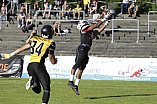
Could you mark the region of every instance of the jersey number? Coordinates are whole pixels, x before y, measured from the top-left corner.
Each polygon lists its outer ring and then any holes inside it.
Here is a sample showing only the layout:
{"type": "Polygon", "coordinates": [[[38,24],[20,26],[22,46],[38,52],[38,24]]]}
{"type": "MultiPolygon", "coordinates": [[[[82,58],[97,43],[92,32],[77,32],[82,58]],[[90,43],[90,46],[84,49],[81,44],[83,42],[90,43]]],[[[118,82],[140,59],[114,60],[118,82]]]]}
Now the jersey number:
{"type": "Polygon", "coordinates": [[[39,56],[40,56],[42,48],[44,44],[43,42],[36,47],[37,43],[37,41],[33,40],[33,43],[35,44],[31,45],[31,54],[37,53],[38,55],[39,56]]]}

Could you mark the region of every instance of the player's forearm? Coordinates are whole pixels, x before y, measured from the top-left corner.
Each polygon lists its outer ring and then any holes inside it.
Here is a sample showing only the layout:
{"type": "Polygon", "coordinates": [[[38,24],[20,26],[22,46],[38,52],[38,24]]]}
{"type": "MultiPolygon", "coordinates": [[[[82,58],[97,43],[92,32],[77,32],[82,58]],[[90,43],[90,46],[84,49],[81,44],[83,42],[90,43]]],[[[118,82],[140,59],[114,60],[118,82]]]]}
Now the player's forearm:
{"type": "Polygon", "coordinates": [[[90,30],[92,30],[96,28],[102,24],[104,22],[100,21],[90,27],[90,30]]]}
{"type": "Polygon", "coordinates": [[[108,25],[108,21],[106,21],[104,25],[99,29],[98,30],[99,33],[103,31],[106,27],[108,25]]]}
{"type": "Polygon", "coordinates": [[[30,46],[31,45],[28,44],[24,45],[24,46],[19,48],[12,53],[15,55],[21,53],[21,52],[26,50],[30,48],[30,46]]]}

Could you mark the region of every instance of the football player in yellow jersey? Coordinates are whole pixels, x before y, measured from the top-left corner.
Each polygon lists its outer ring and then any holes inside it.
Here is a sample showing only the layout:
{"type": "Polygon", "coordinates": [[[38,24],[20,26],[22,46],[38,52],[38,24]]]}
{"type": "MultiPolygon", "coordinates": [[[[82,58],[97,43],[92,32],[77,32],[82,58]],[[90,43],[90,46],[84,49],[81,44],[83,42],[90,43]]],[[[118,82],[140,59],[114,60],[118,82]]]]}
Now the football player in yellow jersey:
{"type": "MultiPolygon", "coordinates": [[[[50,94],[50,77],[46,69],[44,64],[46,56],[47,57],[49,57],[49,59],[52,64],[56,64],[57,63],[57,59],[56,59],[54,54],[55,48],[55,43],[52,39],[54,32],[53,28],[49,25],[45,25],[41,30],[41,36],[35,35],[30,39],[29,43],[16,50],[10,54],[2,54],[1,56],[5,59],[7,59],[25,50],[29,49],[31,50],[30,55],[30,60],[29,64],[27,68],[29,76],[30,77],[28,82],[26,83],[26,87],[27,91],[31,86],[34,92],[38,94],[41,92],[41,88],[40,83],[42,86],[44,91],[42,99],[42,104],[47,104],[49,100],[50,94]]],[[[30,34],[33,34],[33,30],[32,33],[30,34]]]]}

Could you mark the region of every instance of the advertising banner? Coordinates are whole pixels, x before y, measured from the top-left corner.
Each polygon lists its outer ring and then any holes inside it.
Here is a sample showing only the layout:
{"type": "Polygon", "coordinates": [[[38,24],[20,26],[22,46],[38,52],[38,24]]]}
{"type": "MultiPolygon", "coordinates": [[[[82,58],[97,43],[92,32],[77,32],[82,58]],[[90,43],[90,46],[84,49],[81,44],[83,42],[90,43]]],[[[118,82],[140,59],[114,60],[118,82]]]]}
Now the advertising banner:
{"type": "Polygon", "coordinates": [[[20,78],[22,74],[23,64],[23,57],[25,56],[21,55],[16,55],[10,58],[11,59],[1,60],[0,58],[0,77],[15,77],[13,78],[17,77],[15,78],[20,78]]]}
{"type": "MultiPolygon", "coordinates": [[[[117,80],[136,81],[157,81],[157,58],[114,58],[96,57],[89,57],[89,61],[86,68],[85,69],[82,76],[82,79],[95,80],[117,80]]],[[[58,58],[58,62],[56,65],[52,65],[49,61],[48,57],[45,62],[46,68],[48,72],[50,75],[51,79],[69,79],[70,73],[71,73],[71,69],[75,63],[75,56],[55,56],[58,58]]],[[[27,66],[29,61],[29,56],[25,56],[24,59],[24,68],[22,77],[24,78],[28,78],[27,70],[27,66]]]]}

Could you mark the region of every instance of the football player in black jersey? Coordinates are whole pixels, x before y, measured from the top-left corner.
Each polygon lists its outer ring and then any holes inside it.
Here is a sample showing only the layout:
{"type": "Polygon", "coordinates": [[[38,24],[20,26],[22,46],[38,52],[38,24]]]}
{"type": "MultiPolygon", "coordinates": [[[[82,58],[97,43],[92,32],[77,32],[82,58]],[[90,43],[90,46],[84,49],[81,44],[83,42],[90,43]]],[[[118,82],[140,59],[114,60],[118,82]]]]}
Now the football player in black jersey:
{"type": "Polygon", "coordinates": [[[112,18],[112,15],[108,14],[106,14],[108,15],[103,17],[106,17],[100,20],[100,21],[95,24],[90,26],[86,20],[82,20],[78,23],[77,28],[79,29],[81,37],[81,42],[79,46],[77,47],[76,52],[75,64],[74,65],[72,68],[70,78],[68,84],[77,95],[79,95],[78,88],[79,83],[82,75],[83,71],[85,68],[87,64],[89,59],[88,54],[89,51],[92,45],[92,39],[97,35],[105,29],[108,24],[108,20],[112,18]],[[74,81],[74,76],[77,69],[78,69],[78,73],[77,71],[75,83],[74,85],[73,79],[74,81]],[[97,30],[93,30],[102,24],[104,22],[105,22],[102,27],[99,27],[101,28],[97,30]]]}
{"type": "MultiPolygon", "coordinates": [[[[54,32],[53,28],[49,25],[45,25],[41,30],[41,36],[35,35],[33,35],[28,44],[27,44],[16,50],[10,54],[2,54],[1,56],[5,59],[7,59],[25,50],[30,49],[30,60],[29,64],[27,68],[29,76],[30,77],[27,83],[26,82],[26,87],[27,91],[31,86],[34,92],[38,94],[41,92],[41,88],[40,83],[42,86],[44,91],[42,99],[42,104],[47,104],[49,100],[50,94],[50,77],[48,73],[44,64],[46,56],[47,57],[49,57],[49,59],[52,64],[56,64],[57,63],[57,59],[56,59],[54,54],[55,48],[55,43],[52,39],[54,32]]],[[[34,32],[33,30],[31,34],[35,33],[34,32]]]]}

